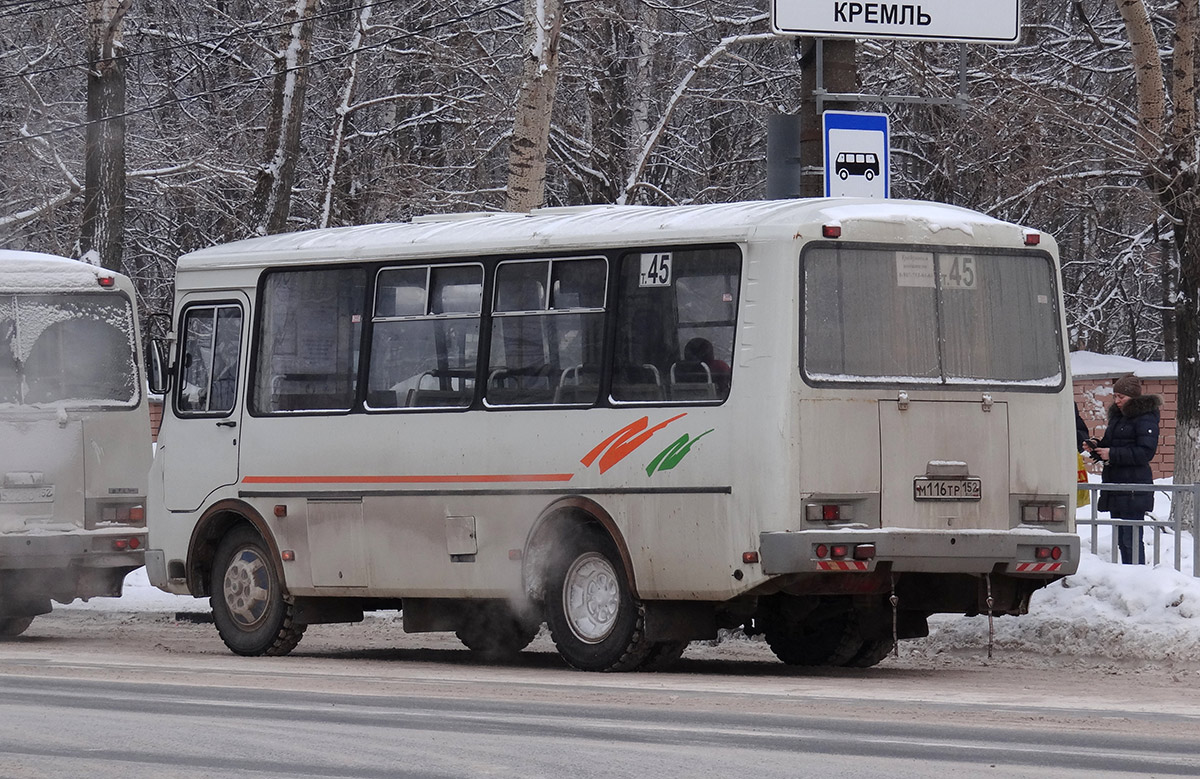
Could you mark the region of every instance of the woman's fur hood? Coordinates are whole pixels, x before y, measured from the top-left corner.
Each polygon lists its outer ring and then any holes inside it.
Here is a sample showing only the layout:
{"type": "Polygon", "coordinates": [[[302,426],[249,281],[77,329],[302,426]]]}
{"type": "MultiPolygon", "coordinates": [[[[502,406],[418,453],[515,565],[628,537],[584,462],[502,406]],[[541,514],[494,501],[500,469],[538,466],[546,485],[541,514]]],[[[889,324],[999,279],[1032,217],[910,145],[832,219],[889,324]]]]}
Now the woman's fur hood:
{"type": "Polygon", "coordinates": [[[1115,403],[1111,405],[1108,411],[1108,419],[1111,420],[1123,416],[1129,420],[1151,412],[1157,412],[1163,403],[1159,395],[1143,395],[1135,398],[1130,398],[1126,405],[1126,409],[1123,413],[1115,403]]]}

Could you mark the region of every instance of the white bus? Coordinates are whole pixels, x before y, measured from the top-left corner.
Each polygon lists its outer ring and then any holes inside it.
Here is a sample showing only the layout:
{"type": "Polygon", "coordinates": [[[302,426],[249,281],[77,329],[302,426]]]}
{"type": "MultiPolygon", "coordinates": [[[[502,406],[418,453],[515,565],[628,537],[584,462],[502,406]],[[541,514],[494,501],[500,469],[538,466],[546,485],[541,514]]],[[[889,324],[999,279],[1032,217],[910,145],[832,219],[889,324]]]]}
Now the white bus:
{"type": "Polygon", "coordinates": [[[903,201],[797,200],[663,208],[600,206],[548,209],[526,214],[468,214],[258,238],[197,251],[178,261],[170,394],[150,479],[147,567],[152,583],[173,593],[210,596],[217,629],[232,652],[282,655],[296,646],[307,624],[359,620],[365,610],[402,608],[405,631],[454,631],[470,649],[502,654],[524,648],[544,620],[566,663],[585,671],[661,667],[723,626],[762,632],[779,658],[793,664],[867,666],[881,661],[897,638],[924,636],[932,612],[1021,614],[1034,590],[1076,569],[1073,424],[1056,245],[1040,233],[952,206],[903,201]]]}
{"type": "Polygon", "coordinates": [[[144,502],[151,457],[150,425],[141,364],[134,289],[127,277],[81,262],[32,252],[0,251],[0,477],[0,636],[20,635],[36,616],[51,611],[51,600],[68,603],[77,598],[121,595],[125,575],[143,564],[145,537],[144,502]]]}

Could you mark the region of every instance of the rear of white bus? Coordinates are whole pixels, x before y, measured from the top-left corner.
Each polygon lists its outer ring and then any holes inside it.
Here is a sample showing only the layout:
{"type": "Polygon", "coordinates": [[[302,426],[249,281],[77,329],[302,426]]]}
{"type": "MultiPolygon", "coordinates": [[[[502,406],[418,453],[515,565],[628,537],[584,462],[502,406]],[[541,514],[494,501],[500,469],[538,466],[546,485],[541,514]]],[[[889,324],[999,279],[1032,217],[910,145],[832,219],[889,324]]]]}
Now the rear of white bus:
{"type": "MultiPolygon", "coordinates": [[[[897,226],[880,220],[844,218],[825,230],[828,239],[807,244],[801,255],[800,369],[791,422],[796,477],[789,527],[761,534],[761,566],[782,594],[838,611],[855,610],[851,620],[870,646],[886,649],[894,639],[924,635],[930,613],[1024,614],[1033,591],[1077,569],[1080,547],[1073,523],[1075,471],[1071,402],[1056,249],[1050,238],[978,215],[980,223],[947,230],[944,223],[963,218],[949,211],[945,220],[927,219],[897,226]]],[[[872,664],[860,649],[858,663],[835,658],[834,664],[872,664]]]]}
{"type": "Polygon", "coordinates": [[[143,564],[145,487],[150,457],[149,420],[139,363],[138,338],[132,286],[126,278],[70,260],[16,252],[0,252],[0,521],[0,635],[19,635],[34,617],[51,611],[51,600],[67,603],[77,598],[120,595],[125,575],[143,564]]]}

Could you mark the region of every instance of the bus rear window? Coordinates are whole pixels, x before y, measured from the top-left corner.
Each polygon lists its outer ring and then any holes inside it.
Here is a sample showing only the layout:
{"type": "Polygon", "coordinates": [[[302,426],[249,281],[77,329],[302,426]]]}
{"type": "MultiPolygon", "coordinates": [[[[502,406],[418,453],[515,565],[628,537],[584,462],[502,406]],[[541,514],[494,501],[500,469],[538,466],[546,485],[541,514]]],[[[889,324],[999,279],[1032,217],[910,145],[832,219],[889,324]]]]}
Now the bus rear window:
{"type": "Polygon", "coordinates": [[[33,404],[60,404],[68,406],[132,406],[139,398],[132,311],[129,301],[122,296],[72,295],[0,295],[0,403],[33,404]]]}
{"type": "Polygon", "coordinates": [[[1058,388],[1063,382],[1062,356],[1052,264],[1044,254],[1007,254],[938,250],[920,247],[889,248],[821,245],[807,249],[803,259],[803,374],[813,382],[875,382],[925,384],[1020,384],[1058,388]]]}

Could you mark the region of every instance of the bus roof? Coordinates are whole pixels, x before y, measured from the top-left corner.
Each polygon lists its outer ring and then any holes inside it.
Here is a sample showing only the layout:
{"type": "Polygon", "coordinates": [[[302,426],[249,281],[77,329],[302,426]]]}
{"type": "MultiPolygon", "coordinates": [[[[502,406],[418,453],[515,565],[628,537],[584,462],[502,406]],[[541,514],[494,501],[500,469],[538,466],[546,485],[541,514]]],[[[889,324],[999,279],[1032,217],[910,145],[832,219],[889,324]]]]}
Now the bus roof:
{"type": "Polygon", "coordinates": [[[58,256],[34,252],[10,250],[0,250],[0,290],[11,291],[58,291],[72,289],[91,291],[102,289],[98,282],[100,278],[123,278],[121,274],[83,262],[58,256]]]}
{"type": "Polygon", "coordinates": [[[901,240],[934,244],[1022,246],[1026,229],[974,211],[950,205],[920,201],[856,199],[798,199],[665,207],[601,205],[537,209],[529,214],[498,212],[419,217],[410,222],[333,228],[281,234],[238,241],[195,251],[179,259],[180,271],[312,262],[332,259],[365,260],[442,257],[486,253],[527,253],[611,247],[617,234],[624,246],[660,246],[684,243],[745,241],[757,238],[792,239],[820,238],[822,225],[835,224],[843,227],[845,240],[856,240],[851,227],[864,227],[859,237],[865,240],[901,240]],[[486,233],[486,249],[481,249],[481,236],[486,233]]]}

